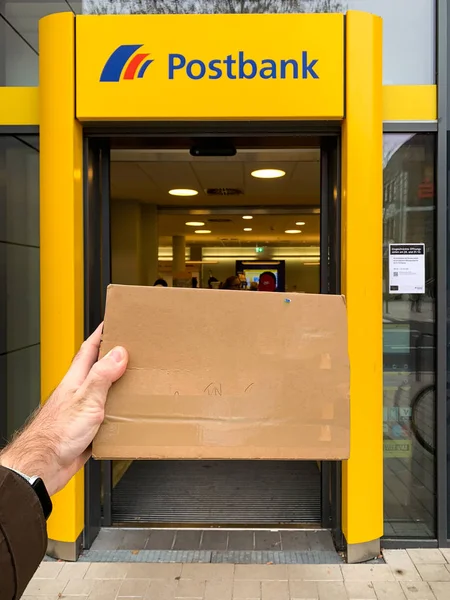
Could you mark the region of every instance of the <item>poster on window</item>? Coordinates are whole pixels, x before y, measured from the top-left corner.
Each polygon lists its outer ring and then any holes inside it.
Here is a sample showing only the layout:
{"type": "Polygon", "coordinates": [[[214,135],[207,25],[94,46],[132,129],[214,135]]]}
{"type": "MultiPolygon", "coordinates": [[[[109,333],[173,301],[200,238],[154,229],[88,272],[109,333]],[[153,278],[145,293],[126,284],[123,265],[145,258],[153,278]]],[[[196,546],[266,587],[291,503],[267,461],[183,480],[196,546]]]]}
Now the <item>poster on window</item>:
{"type": "Polygon", "coordinates": [[[425,294],[425,244],[421,243],[415,244],[389,244],[389,292],[392,294],[425,294]]]}

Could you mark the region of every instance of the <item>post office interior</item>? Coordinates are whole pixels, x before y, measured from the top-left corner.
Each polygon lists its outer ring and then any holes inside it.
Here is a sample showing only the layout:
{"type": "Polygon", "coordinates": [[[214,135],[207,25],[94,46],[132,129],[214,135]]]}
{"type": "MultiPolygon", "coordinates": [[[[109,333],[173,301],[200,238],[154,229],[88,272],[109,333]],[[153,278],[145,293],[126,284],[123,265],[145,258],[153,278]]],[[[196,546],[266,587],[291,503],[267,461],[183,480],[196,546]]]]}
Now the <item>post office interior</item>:
{"type": "MultiPolygon", "coordinates": [[[[87,168],[90,174],[86,197],[91,247],[86,250],[94,259],[90,272],[89,313],[93,325],[103,310],[105,283],[134,285],[205,288],[215,295],[228,288],[243,293],[339,293],[340,216],[339,129],[307,134],[301,126],[282,135],[276,125],[258,124],[244,137],[241,126],[210,124],[201,135],[142,134],[138,137],[86,138],[87,168]],[[95,222],[106,226],[106,233],[100,227],[95,235],[95,222]]],[[[285,528],[329,529],[338,516],[331,502],[331,470],[337,479],[339,465],[312,461],[107,461],[102,472],[104,526],[188,527],[193,528],[285,528]]],[[[236,336],[240,337],[242,324],[236,314],[236,336]]],[[[259,324],[267,329],[270,336],[270,323],[259,324]]]]}

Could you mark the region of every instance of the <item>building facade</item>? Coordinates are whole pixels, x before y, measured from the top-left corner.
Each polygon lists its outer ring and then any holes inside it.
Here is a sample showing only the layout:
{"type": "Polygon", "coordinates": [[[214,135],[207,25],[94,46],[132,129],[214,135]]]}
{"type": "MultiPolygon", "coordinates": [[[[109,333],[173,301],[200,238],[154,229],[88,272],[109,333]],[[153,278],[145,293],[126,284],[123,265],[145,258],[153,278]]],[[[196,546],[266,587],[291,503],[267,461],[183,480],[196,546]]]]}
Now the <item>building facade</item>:
{"type": "MultiPolygon", "coordinates": [[[[232,9],[236,13],[343,13],[359,10],[382,17],[383,31],[382,42],[383,200],[374,216],[382,226],[382,240],[377,257],[364,258],[364,249],[353,268],[363,268],[362,276],[349,271],[351,290],[362,286],[367,294],[367,314],[360,296],[357,316],[361,328],[371,329],[374,314],[378,320],[372,334],[382,338],[383,358],[379,373],[383,378],[382,397],[364,419],[364,380],[370,398],[373,374],[364,373],[364,359],[359,364],[361,405],[353,426],[358,428],[354,447],[367,445],[368,456],[382,426],[383,440],[379,439],[379,457],[383,451],[383,487],[375,490],[375,496],[384,498],[383,546],[447,546],[450,539],[449,471],[450,439],[446,428],[449,421],[447,315],[449,291],[448,232],[448,132],[450,113],[448,80],[450,16],[446,0],[395,0],[332,0],[254,1],[238,2],[98,0],[54,2],[0,0],[0,162],[1,250],[0,405],[0,433],[4,444],[53,388],[85,330],[86,313],[76,307],[87,302],[77,282],[83,281],[75,243],[63,245],[68,232],[49,216],[49,211],[61,216],[55,189],[50,203],[43,200],[51,186],[59,186],[69,212],[87,177],[86,169],[74,154],[70,164],[51,164],[48,158],[40,162],[40,155],[53,158],[59,133],[50,128],[63,128],[61,152],[70,154],[70,142],[83,136],[94,119],[76,114],[72,120],[58,112],[45,94],[58,81],[61,87],[61,105],[75,95],[76,77],[71,57],[51,55],[57,46],[48,33],[48,14],[67,13],[75,20],[84,15],[101,15],[185,14],[207,13],[218,18],[232,9]],[[419,295],[396,293],[390,279],[390,244],[424,245],[425,289],[419,295]],[[61,273],[71,263],[72,302],[58,309],[58,296],[49,297],[48,290],[61,284],[61,273]],[[67,316],[69,342],[58,358],[53,355],[56,331],[67,316]],[[49,237],[61,241],[62,255],[55,257],[55,245],[48,245],[40,256],[40,248],[49,237]],[[378,300],[377,289],[382,297],[382,315],[372,311],[370,302],[378,300]],[[79,169],[78,179],[63,179],[64,169],[79,169]],[[58,74],[49,65],[48,60],[58,61],[58,74]],[[370,268],[379,259],[383,272],[370,268]],[[60,321],[51,321],[55,312],[60,311],[60,321]],[[365,289],[364,279],[376,279],[365,289]]],[[[65,515],[63,526],[57,512],[49,534],[56,544],[54,554],[65,555],[58,543],[76,547],[93,500],[85,497],[76,482],[58,500],[65,515]]],[[[343,521],[364,520],[364,510],[371,511],[363,495],[355,494],[343,510],[343,521]]],[[[343,525],[345,539],[356,546],[380,537],[367,532],[350,540],[343,525]]],[[[343,486],[357,491],[357,474],[349,476],[344,465],[343,486]]],[[[359,228],[371,230],[371,211],[360,213],[359,228]]],[[[370,368],[372,352],[369,334],[367,347],[359,350],[370,368]]],[[[341,122],[352,117],[351,93],[346,93],[348,102],[341,122]]],[[[355,57],[348,54],[345,89],[349,92],[350,64],[355,57]]],[[[82,227],[82,205],[74,227],[82,227]]],[[[86,105],[85,97],[77,97],[79,111],[86,105]]],[[[355,162],[350,179],[359,168],[355,162]]],[[[357,254],[357,245],[347,248],[357,254]]],[[[299,111],[298,119],[308,116],[299,111]]]]}

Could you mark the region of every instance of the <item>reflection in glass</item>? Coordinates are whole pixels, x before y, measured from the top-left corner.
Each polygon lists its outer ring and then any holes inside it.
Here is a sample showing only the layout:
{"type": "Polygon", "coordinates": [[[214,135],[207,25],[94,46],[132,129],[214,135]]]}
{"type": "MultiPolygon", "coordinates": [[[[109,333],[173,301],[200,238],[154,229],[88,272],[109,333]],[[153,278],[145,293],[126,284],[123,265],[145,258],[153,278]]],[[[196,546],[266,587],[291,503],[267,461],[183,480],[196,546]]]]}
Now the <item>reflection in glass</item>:
{"type": "Polygon", "coordinates": [[[383,161],[384,173],[383,233],[384,272],[383,277],[384,381],[384,415],[383,419],[384,449],[385,537],[435,538],[435,357],[436,336],[435,327],[435,215],[436,197],[434,176],[435,162],[435,137],[431,134],[385,134],[384,139],[383,161]],[[394,294],[389,287],[389,247],[390,243],[425,244],[425,293],[411,295],[400,289],[394,294]]]}
{"type": "Polygon", "coordinates": [[[83,0],[83,12],[95,14],[215,14],[263,13],[278,13],[343,12],[346,3],[342,0],[205,0],[83,0]]]}

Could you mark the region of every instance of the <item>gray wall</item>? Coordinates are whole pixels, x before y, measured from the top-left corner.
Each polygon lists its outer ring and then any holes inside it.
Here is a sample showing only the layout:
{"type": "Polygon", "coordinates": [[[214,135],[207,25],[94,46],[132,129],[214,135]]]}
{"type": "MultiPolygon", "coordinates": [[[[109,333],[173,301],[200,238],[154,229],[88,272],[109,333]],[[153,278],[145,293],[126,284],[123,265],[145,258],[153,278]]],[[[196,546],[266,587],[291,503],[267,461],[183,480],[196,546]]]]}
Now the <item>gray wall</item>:
{"type": "Polygon", "coordinates": [[[36,137],[20,138],[0,135],[0,328],[0,424],[1,444],[23,424],[29,414],[39,405],[40,387],[39,266],[39,156],[36,137]]]}

